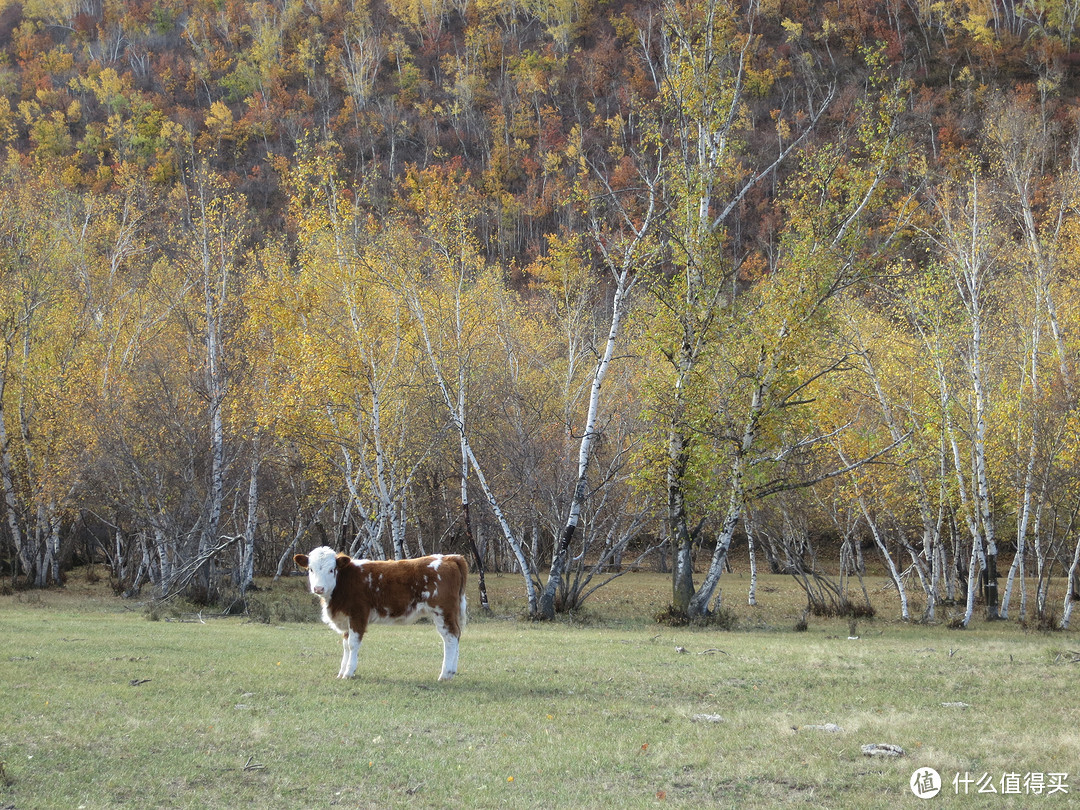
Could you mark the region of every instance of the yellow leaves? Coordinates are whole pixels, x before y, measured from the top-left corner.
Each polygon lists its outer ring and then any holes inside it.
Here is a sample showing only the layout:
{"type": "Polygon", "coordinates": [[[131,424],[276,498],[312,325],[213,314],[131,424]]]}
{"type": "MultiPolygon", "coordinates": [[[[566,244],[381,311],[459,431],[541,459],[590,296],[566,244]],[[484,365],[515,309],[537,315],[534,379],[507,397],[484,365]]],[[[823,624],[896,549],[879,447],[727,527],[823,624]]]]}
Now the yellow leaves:
{"type": "Polygon", "coordinates": [[[586,292],[590,284],[589,269],[591,263],[581,235],[576,233],[570,233],[565,235],[553,235],[548,237],[546,252],[540,256],[527,268],[526,273],[536,279],[536,286],[550,295],[555,302],[559,312],[564,313],[573,308],[574,301],[586,292]]]}
{"type": "Polygon", "coordinates": [[[441,22],[442,18],[448,13],[450,6],[446,0],[390,0],[387,5],[394,15],[415,28],[434,26],[441,22]]]}
{"type": "MultiPolygon", "coordinates": [[[[28,19],[70,21],[82,6],[81,0],[23,0],[22,5],[23,15],[28,19]]],[[[4,8],[11,3],[4,3],[4,8]]]]}
{"type": "Polygon", "coordinates": [[[546,151],[541,154],[541,166],[542,170],[545,175],[552,175],[558,172],[563,163],[564,153],[555,151],[546,151]]]}
{"type": "Polygon", "coordinates": [[[184,145],[188,140],[188,131],[180,124],[168,119],[163,119],[158,133],[158,137],[163,143],[173,147],[179,147],[184,145]]]}
{"type": "Polygon", "coordinates": [[[781,23],[781,25],[785,32],[785,40],[790,43],[795,41],[802,37],[803,33],[803,24],[794,21],[786,17],[781,23]]]}
{"type": "Polygon", "coordinates": [[[216,138],[225,140],[233,137],[235,124],[232,112],[224,102],[217,100],[212,103],[204,123],[207,130],[216,138]]]}
{"type": "Polygon", "coordinates": [[[132,92],[129,75],[119,75],[114,68],[109,67],[86,76],[73,78],[70,83],[71,89],[91,92],[99,104],[106,108],[112,115],[130,106],[129,96],[132,92]]]}
{"type": "Polygon", "coordinates": [[[571,129],[565,148],[565,155],[568,162],[577,162],[582,170],[585,168],[582,144],[583,142],[583,131],[580,124],[574,124],[571,129]]]}
{"type": "Polygon", "coordinates": [[[6,96],[0,96],[0,144],[8,144],[12,142],[16,136],[16,117],[6,96]]]}
{"type": "Polygon", "coordinates": [[[996,41],[996,37],[989,24],[989,15],[972,12],[963,20],[961,24],[963,28],[974,40],[978,44],[991,48],[995,47],[996,41]]]}
{"type": "Polygon", "coordinates": [[[792,137],[792,132],[790,122],[782,115],[782,111],[777,109],[770,112],[770,116],[776,124],[777,136],[782,144],[790,141],[792,137]]]}
{"type": "Polygon", "coordinates": [[[3,337],[19,343],[18,374],[8,378],[8,393],[21,399],[20,418],[26,420],[22,455],[33,463],[28,473],[35,496],[60,505],[68,495],[88,452],[98,438],[87,417],[95,407],[102,366],[100,352],[101,321],[110,302],[102,277],[106,272],[94,255],[96,244],[108,244],[108,235],[115,233],[109,204],[68,194],[59,187],[59,179],[53,171],[43,176],[8,165],[0,184],[0,231],[5,235],[5,249],[18,259],[0,266],[0,321],[17,326],[3,337]]]}

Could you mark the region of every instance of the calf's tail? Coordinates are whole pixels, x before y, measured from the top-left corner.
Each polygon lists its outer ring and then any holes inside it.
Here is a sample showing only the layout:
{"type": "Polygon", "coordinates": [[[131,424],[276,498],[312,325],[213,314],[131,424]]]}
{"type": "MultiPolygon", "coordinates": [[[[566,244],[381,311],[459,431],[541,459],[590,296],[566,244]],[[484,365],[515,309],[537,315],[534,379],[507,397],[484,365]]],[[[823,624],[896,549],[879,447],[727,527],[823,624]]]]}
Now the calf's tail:
{"type": "Polygon", "coordinates": [[[467,622],[467,609],[466,588],[468,573],[468,564],[462,556],[457,559],[458,568],[461,574],[460,579],[460,626],[463,630],[467,622]]]}

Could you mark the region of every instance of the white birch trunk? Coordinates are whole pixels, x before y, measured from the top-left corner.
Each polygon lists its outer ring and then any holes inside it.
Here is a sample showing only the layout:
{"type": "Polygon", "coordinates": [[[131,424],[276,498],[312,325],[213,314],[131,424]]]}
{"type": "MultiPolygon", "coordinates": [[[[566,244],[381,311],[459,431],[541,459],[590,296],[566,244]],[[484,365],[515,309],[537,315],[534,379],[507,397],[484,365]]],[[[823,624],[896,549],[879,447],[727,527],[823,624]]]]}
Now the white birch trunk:
{"type": "Polygon", "coordinates": [[[1045,299],[1051,332],[1056,346],[1060,372],[1070,402],[1076,402],[1076,385],[1068,362],[1069,354],[1065,341],[1065,336],[1058,322],[1058,317],[1052,294],[1048,287],[1045,293],[1045,299]]]}
{"type": "MultiPolygon", "coordinates": [[[[203,527],[197,547],[197,559],[204,558],[217,544],[224,495],[225,449],[223,410],[227,387],[222,330],[223,309],[229,285],[229,269],[224,255],[215,257],[213,249],[216,241],[211,229],[210,191],[205,177],[200,177],[197,183],[196,205],[198,218],[196,224],[200,241],[201,279],[206,330],[204,341],[206,356],[205,384],[208,396],[209,442],[211,455],[203,527]]],[[[209,587],[214,562],[209,557],[193,578],[203,590],[209,587]]]]}
{"type": "Polygon", "coordinates": [[[934,534],[928,542],[924,537],[924,551],[929,571],[929,587],[927,593],[928,602],[925,617],[926,621],[933,622],[936,618],[936,607],[940,597],[939,586],[942,580],[942,571],[939,562],[941,557],[940,550],[941,543],[940,532],[940,526],[935,526],[934,534]]]}
{"type": "Polygon", "coordinates": [[[159,588],[162,594],[170,592],[175,574],[176,559],[177,555],[175,540],[170,539],[162,527],[155,520],[152,524],[154,539],[154,547],[157,551],[160,574],[159,588]]]}
{"type": "Polygon", "coordinates": [[[127,543],[123,529],[117,528],[114,534],[114,549],[110,565],[111,570],[114,576],[122,583],[127,577],[129,564],[128,555],[126,551],[127,543]]]}
{"type": "MultiPolygon", "coordinates": [[[[395,368],[402,341],[400,333],[395,333],[393,345],[388,354],[388,361],[384,364],[363,340],[357,340],[357,346],[366,364],[371,377],[368,392],[370,396],[370,411],[367,419],[370,442],[374,450],[374,465],[369,461],[368,440],[364,433],[364,410],[358,393],[354,411],[358,436],[359,462],[380,504],[380,513],[389,525],[392,553],[395,559],[404,559],[410,556],[406,541],[407,524],[406,493],[412,477],[412,470],[400,477],[393,463],[389,462],[383,414],[384,391],[395,368]]],[[[349,312],[354,332],[361,336],[369,327],[355,304],[350,301],[349,312]]],[[[343,252],[338,258],[343,270],[349,263],[343,252]]]]}
{"type": "Polygon", "coordinates": [[[1068,630],[1070,625],[1072,611],[1075,604],[1073,597],[1073,589],[1072,584],[1077,573],[1080,568],[1080,535],[1078,535],[1075,545],[1072,559],[1066,579],[1066,585],[1062,618],[1060,624],[1061,630],[1068,630]]]}
{"type": "Polygon", "coordinates": [[[579,447],[576,481],[568,516],[559,541],[554,551],[548,579],[540,600],[540,613],[544,618],[553,619],[555,615],[555,600],[565,572],[568,550],[578,526],[582,510],[588,494],[588,468],[592,455],[593,446],[598,435],[597,425],[600,407],[601,391],[620,336],[625,298],[629,291],[629,270],[624,269],[618,276],[612,307],[610,326],[604,351],[594,371],[584,432],[579,447]]]}
{"type": "Polygon", "coordinates": [[[971,555],[968,568],[967,585],[967,596],[964,615],[961,621],[961,626],[967,627],[969,624],[973,615],[975,597],[977,584],[977,578],[979,574],[981,557],[978,542],[973,538],[971,555]]]}
{"type": "Polygon", "coordinates": [[[293,539],[284,551],[279,560],[274,577],[275,582],[283,575],[286,566],[292,566],[292,557],[299,544],[301,539],[315,523],[326,507],[325,502],[314,514],[311,519],[304,521],[300,520],[300,515],[297,515],[297,521],[293,539]]]}
{"type": "Polygon", "coordinates": [[[957,442],[949,414],[944,378],[942,381],[942,411],[944,415],[946,431],[953,455],[954,468],[962,509],[972,542],[972,555],[968,570],[967,595],[965,612],[961,626],[967,627],[973,615],[976,562],[982,560],[982,536],[978,519],[969,498],[965,475],[957,442]]]}
{"type": "MultiPolygon", "coordinates": [[[[1038,364],[1044,311],[1048,322],[1059,366],[1060,378],[1070,404],[1076,401],[1075,383],[1053,295],[1053,282],[1061,251],[1066,244],[1064,230],[1070,220],[1066,213],[1075,203],[1075,173],[1080,164],[1080,142],[1074,139],[1071,148],[1071,166],[1063,170],[1052,199],[1056,199],[1057,218],[1045,217],[1041,227],[1033,206],[1042,160],[1046,155],[1048,123],[1044,115],[1039,122],[1034,117],[1015,113],[1011,107],[1005,107],[1000,114],[1001,133],[998,144],[1002,159],[1001,164],[1016,196],[1017,219],[1023,232],[1033,273],[1035,304],[1031,329],[1031,347],[1028,364],[1032,407],[1040,395],[1038,364]],[[1036,123],[1042,123],[1042,133],[1032,127],[1036,123]]],[[[1026,616],[1026,560],[1028,528],[1032,506],[1033,481],[1038,442],[1038,418],[1031,421],[1031,436],[1017,531],[1017,551],[1009,572],[1000,615],[1006,619],[1015,578],[1019,578],[1021,594],[1021,617],[1026,616]]],[[[1043,559],[1036,516],[1036,549],[1040,593],[1043,585],[1043,559]]],[[[1044,605],[1037,596],[1040,617],[1044,605]]],[[[1044,498],[1040,498],[1036,511],[1040,512],[1044,498]]]]}
{"type": "MultiPolygon", "coordinates": [[[[864,496],[859,490],[856,483],[858,503],[864,519],[870,529],[876,545],[886,564],[899,596],[901,603],[902,620],[910,622],[909,600],[902,577],[887,547],[877,522],[871,513],[864,496]]],[[[928,605],[933,605],[932,590],[926,585],[926,576],[915,551],[904,539],[903,544],[912,558],[928,596],[928,605]]],[[[851,464],[841,449],[837,447],[838,456],[845,465],[851,464]]]]}
{"type": "Polygon", "coordinates": [[[9,532],[24,573],[31,577],[32,571],[30,560],[27,558],[23,531],[18,518],[18,500],[12,473],[12,459],[6,425],[3,399],[6,377],[0,372],[0,484],[3,488],[5,515],[9,532]]]}
{"type": "Polygon", "coordinates": [[[149,550],[146,540],[146,535],[140,532],[138,536],[138,542],[140,557],[140,561],[130,586],[125,593],[126,597],[132,598],[136,596],[140,593],[143,582],[150,573],[151,563],[151,559],[149,550]]]}
{"type": "Polygon", "coordinates": [[[757,563],[756,560],[756,552],[754,538],[754,527],[752,523],[751,513],[748,509],[744,516],[748,545],[749,564],[750,574],[750,582],[748,590],[748,605],[752,606],[756,606],[757,563]]]}
{"type": "MultiPolygon", "coordinates": [[[[1062,214],[1069,201],[1067,196],[1062,198],[1058,218],[1056,232],[1051,230],[1049,243],[1045,247],[1032,204],[1032,197],[1034,185],[1034,166],[1014,160],[1007,163],[1007,172],[1011,180],[1019,202],[1020,220],[1036,277],[1037,296],[1035,317],[1037,321],[1041,320],[1042,309],[1045,309],[1056,351],[1062,383],[1070,402],[1076,402],[1076,386],[1068,360],[1069,356],[1065,341],[1065,336],[1060,326],[1051,283],[1054,273],[1055,247],[1062,239],[1061,228],[1066,219],[1062,214]]],[[[1080,154],[1077,150],[1078,143],[1074,143],[1072,172],[1077,172],[1080,154]]]]}
{"type": "MultiPolygon", "coordinates": [[[[1007,619],[1015,577],[1019,576],[1021,592],[1025,590],[1025,569],[1026,543],[1032,504],[1032,495],[1034,472],[1037,450],[1037,437],[1033,429],[1025,475],[1020,514],[1017,529],[1017,537],[1016,552],[1009,570],[1000,610],[1000,618],[1007,619]]],[[[1022,597],[1020,612],[1022,619],[1024,616],[1024,601],[1022,597]]]]}
{"type": "Polygon", "coordinates": [[[992,513],[986,458],[985,392],[983,383],[982,360],[982,339],[981,306],[979,299],[979,285],[973,278],[969,283],[973,321],[971,369],[971,380],[975,398],[976,428],[973,446],[976,499],[984,543],[980,553],[986,558],[984,562],[986,611],[988,619],[998,619],[999,615],[996,562],[997,550],[994,519],[992,513]]]}
{"type": "MultiPolygon", "coordinates": [[[[985,574],[985,594],[987,619],[998,619],[997,573],[996,569],[997,549],[986,462],[986,393],[984,384],[982,294],[996,259],[992,251],[997,234],[996,224],[987,213],[981,200],[978,176],[973,174],[967,196],[958,188],[955,193],[962,202],[955,210],[947,205],[938,205],[942,230],[941,247],[954,267],[954,281],[961,301],[966,310],[971,330],[965,351],[960,350],[965,362],[974,401],[972,452],[973,488],[969,513],[967,495],[962,489],[966,516],[973,535],[973,553],[977,553],[985,574]]],[[[950,435],[958,480],[964,480],[958,450],[950,426],[950,435]]],[[[965,627],[970,618],[973,595],[969,593],[965,627]]],[[[943,410],[947,410],[943,389],[943,410]]]]}
{"type": "Polygon", "coordinates": [[[876,522],[870,515],[863,497],[859,496],[860,507],[867,522],[879,551],[886,563],[892,580],[897,589],[901,602],[902,619],[910,622],[910,616],[907,593],[902,578],[890,553],[882,537],[876,522]]]}
{"type": "MultiPolygon", "coordinates": [[[[479,594],[481,602],[481,607],[484,612],[490,612],[490,606],[486,586],[486,577],[485,554],[474,532],[471,516],[468,486],[468,480],[470,464],[466,441],[462,435],[459,439],[459,444],[461,456],[460,479],[461,507],[464,529],[472,551],[477,569],[479,594]]],[[[535,545],[538,532],[534,526],[533,540],[535,545]]],[[[537,557],[537,553],[534,546],[532,557],[534,561],[537,557]]]]}
{"type": "MultiPolygon", "coordinates": [[[[1026,543],[1028,532],[1028,527],[1032,506],[1032,494],[1039,436],[1037,419],[1032,419],[1028,458],[1025,470],[1023,491],[1017,531],[1017,541],[1016,552],[1009,572],[1003,597],[1000,614],[1003,619],[1007,619],[1015,576],[1019,575],[1022,594],[1020,614],[1023,619],[1025,615],[1026,600],[1025,571],[1026,543]]],[[[1031,332],[1031,350],[1027,365],[1033,405],[1036,400],[1039,392],[1039,363],[1042,323],[1040,303],[1041,295],[1041,281],[1037,280],[1035,290],[1036,303],[1031,332]]],[[[1038,243],[1036,239],[1034,248],[1038,250],[1038,243]]],[[[1028,409],[1021,408],[1021,415],[1028,409]]],[[[1030,209],[1025,218],[1030,217],[1030,209]]]]}
{"type": "MultiPolygon", "coordinates": [[[[1034,538],[1033,546],[1035,552],[1037,576],[1036,605],[1038,611],[1044,606],[1040,599],[1041,589],[1041,576],[1044,562],[1040,538],[1041,532],[1042,510],[1046,495],[1046,484],[1045,479],[1041,490],[1040,501],[1035,511],[1035,516],[1032,534],[1034,538]]],[[[1021,580],[1021,615],[1026,615],[1027,591],[1024,580],[1021,580]]]]}
{"type": "Polygon", "coordinates": [[[520,541],[515,536],[493,492],[488,485],[482,470],[467,440],[465,440],[465,448],[473,470],[488,500],[489,505],[492,510],[502,529],[505,537],[520,567],[521,572],[525,580],[527,599],[529,607],[530,615],[536,615],[538,608],[538,599],[535,583],[535,576],[524,554],[520,541]]]}
{"type": "MultiPolygon", "coordinates": [[[[352,556],[358,556],[368,559],[386,559],[383,543],[383,535],[388,519],[388,506],[377,493],[373,501],[362,498],[359,486],[361,476],[365,477],[371,485],[372,490],[378,493],[378,486],[371,469],[367,462],[363,445],[363,438],[358,417],[357,423],[359,451],[359,467],[349,446],[339,440],[338,447],[342,457],[342,477],[350,498],[345,510],[349,512],[355,503],[360,514],[361,533],[350,542],[348,553],[352,556]]],[[[328,420],[335,426],[335,434],[342,435],[333,410],[328,403],[325,407],[328,420]]]]}
{"type": "Polygon", "coordinates": [[[697,591],[691,599],[689,615],[696,617],[708,615],[709,610],[708,605],[717,589],[734,533],[744,508],[743,499],[742,470],[733,470],[731,486],[732,488],[725,518],[721,528],[710,564],[710,568],[697,591]]]}
{"type": "Polygon", "coordinates": [[[208,329],[207,346],[209,361],[208,382],[211,391],[210,410],[210,428],[211,464],[207,510],[207,520],[200,544],[199,552],[203,554],[216,545],[224,494],[224,430],[222,412],[224,397],[224,382],[221,369],[220,356],[221,349],[216,327],[208,329]]]}
{"type": "Polygon", "coordinates": [[[46,565],[47,573],[54,585],[60,585],[60,549],[61,543],[60,532],[62,517],[54,502],[50,502],[46,510],[48,515],[47,521],[48,529],[46,544],[46,565]]]}
{"type": "MultiPolygon", "coordinates": [[[[374,469],[370,468],[366,455],[361,448],[360,458],[380,502],[381,510],[389,523],[391,542],[394,558],[400,560],[408,557],[405,539],[406,526],[404,508],[399,509],[399,501],[404,497],[398,491],[387,464],[385,444],[383,440],[382,409],[382,396],[376,385],[372,387],[370,424],[375,453],[374,469]]],[[[360,423],[358,407],[357,412],[358,428],[360,423]]],[[[372,368],[373,376],[376,369],[372,368]]]]}
{"type": "MultiPolygon", "coordinates": [[[[688,615],[695,617],[706,615],[709,602],[718,584],[736,527],[744,509],[746,459],[757,438],[758,428],[776,372],[775,360],[771,356],[767,358],[764,348],[758,366],[758,382],[754,389],[739,444],[732,459],[728,478],[729,496],[725,516],[710,563],[709,569],[701,585],[690,601],[688,615]]],[[[780,340],[784,337],[786,325],[781,327],[780,340]]]]}
{"type": "Polygon", "coordinates": [[[240,554],[238,583],[242,599],[254,579],[254,549],[257,526],[259,501],[258,474],[260,468],[259,443],[257,438],[253,443],[252,452],[252,459],[249,477],[247,497],[247,511],[244,531],[240,554]]]}

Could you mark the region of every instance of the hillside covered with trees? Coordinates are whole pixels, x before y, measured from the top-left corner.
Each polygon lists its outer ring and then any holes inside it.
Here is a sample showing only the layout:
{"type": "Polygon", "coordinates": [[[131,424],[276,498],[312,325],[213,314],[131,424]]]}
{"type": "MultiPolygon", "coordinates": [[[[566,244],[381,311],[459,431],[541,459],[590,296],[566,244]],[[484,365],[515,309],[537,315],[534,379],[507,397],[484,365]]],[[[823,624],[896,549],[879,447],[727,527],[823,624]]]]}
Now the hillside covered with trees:
{"type": "Polygon", "coordinates": [[[326,544],[369,558],[458,550],[486,569],[518,572],[534,617],[574,608],[610,574],[641,564],[671,571],[673,614],[700,618],[715,610],[728,551],[747,544],[752,562],[797,576],[814,610],[845,612],[864,599],[847,581],[871,561],[884,566],[902,593],[904,618],[968,622],[976,615],[1068,624],[1072,601],[1048,602],[1051,579],[1080,580],[1080,411],[1077,407],[1080,293],[1080,1],[764,0],[550,0],[0,0],[0,489],[0,564],[10,584],[58,584],[72,560],[106,559],[119,592],[242,598],[256,574],[282,574],[295,551],[326,544]]]}

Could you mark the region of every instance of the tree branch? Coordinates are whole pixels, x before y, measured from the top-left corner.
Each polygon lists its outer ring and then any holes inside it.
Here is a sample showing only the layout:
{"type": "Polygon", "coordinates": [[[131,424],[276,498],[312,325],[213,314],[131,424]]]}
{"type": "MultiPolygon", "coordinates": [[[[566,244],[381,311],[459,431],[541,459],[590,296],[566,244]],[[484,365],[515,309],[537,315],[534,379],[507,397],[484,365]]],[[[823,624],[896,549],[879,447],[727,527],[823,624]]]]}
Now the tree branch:
{"type": "Polygon", "coordinates": [[[912,434],[912,430],[905,434],[883,449],[852,463],[809,480],[796,482],[774,481],[752,490],[748,494],[747,500],[759,500],[777,493],[807,488],[827,480],[844,475],[866,464],[871,463],[890,452],[908,439],[912,434]]]}

